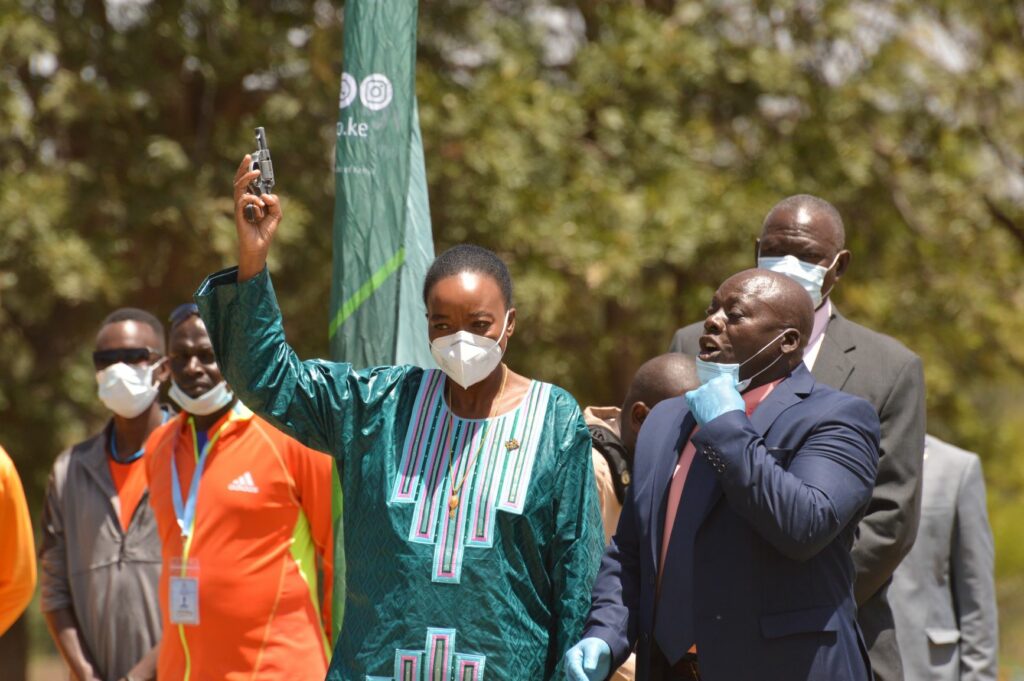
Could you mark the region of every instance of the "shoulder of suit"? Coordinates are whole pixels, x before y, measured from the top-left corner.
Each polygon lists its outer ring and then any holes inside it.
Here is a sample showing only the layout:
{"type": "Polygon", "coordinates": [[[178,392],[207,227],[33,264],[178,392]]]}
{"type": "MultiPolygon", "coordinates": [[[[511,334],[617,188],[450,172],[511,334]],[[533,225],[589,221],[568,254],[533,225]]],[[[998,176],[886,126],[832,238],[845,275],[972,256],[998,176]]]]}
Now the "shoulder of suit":
{"type": "Polygon", "coordinates": [[[877,421],[877,412],[870,402],[858,395],[834,388],[816,380],[810,395],[829,404],[829,412],[834,413],[838,410],[848,410],[861,411],[866,418],[877,421]]]}
{"type": "Polygon", "coordinates": [[[919,359],[918,355],[909,349],[897,339],[854,322],[844,316],[836,316],[831,323],[840,325],[845,333],[851,336],[858,346],[867,346],[873,354],[877,353],[888,361],[903,364],[919,359]]]}
{"type": "Polygon", "coordinates": [[[934,457],[948,465],[952,465],[962,469],[968,467],[976,461],[980,463],[980,457],[974,453],[951,444],[931,435],[926,435],[925,442],[925,450],[928,457],[930,458],[934,457]]]}
{"type": "Polygon", "coordinates": [[[674,418],[683,412],[687,412],[689,408],[684,395],[663,400],[654,406],[644,422],[644,426],[653,419],[657,422],[674,418]]]}
{"type": "Polygon", "coordinates": [[[699,321],[687,325],[678,329],[673,336],[672,345],[672,350],[679,352],[687,352],[692,353],[697,351],[696,346],[700,336],[703,332],[703,321],[699,321]]]}

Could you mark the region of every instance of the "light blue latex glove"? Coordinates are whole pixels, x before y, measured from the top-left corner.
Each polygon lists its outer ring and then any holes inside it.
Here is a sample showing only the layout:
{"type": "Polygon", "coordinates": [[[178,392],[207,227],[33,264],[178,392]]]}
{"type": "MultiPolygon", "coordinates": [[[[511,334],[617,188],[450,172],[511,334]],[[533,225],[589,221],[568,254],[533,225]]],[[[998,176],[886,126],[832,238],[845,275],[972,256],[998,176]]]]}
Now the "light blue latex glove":
{"type": "Polygon", "coordinates": [[[700,427],[728,412],[737,410],[745,411],[745,404],[742,397],[736,388],[732,376],[720,375],[694,390],[685,393],[685,397],[690,410],[700,427]]]}
{"type": "Polygon", "coordinates": [[[610,674],[611,652],[609,644],[602,639],[595,637],[589,637],[583,639],[566,652],[564,658],[565,677],[567,681],[605,681],[610,674]]]}

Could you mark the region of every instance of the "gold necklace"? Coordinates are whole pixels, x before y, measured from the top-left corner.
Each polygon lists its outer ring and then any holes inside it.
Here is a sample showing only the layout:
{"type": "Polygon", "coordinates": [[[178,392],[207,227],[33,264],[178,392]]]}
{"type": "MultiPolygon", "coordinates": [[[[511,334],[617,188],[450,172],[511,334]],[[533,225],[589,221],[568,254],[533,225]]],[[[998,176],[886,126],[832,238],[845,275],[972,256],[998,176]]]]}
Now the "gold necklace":
{"type": "MultiPolygon", "coordinates": [[[[470,471],[475,460],[476,452],[471,449],[470,458],[457,485],[453,466],[454,452],[450,453],[448,464],[450,479],[452,483],[452,491],[448,502],[450,518],[455,518],[460,503],[461,491],[468,477],[470,471]]],[[[499,405],[507,382],[508,368],[503,364],[503,376],[498,394],[487,417],[492,418],[496,409],[499,405]]],[[[448,398],[450,422],[448,427],[453,428],[454,414],[452,410],[451,389],[452,384],[448,383],[448,398]]]]}

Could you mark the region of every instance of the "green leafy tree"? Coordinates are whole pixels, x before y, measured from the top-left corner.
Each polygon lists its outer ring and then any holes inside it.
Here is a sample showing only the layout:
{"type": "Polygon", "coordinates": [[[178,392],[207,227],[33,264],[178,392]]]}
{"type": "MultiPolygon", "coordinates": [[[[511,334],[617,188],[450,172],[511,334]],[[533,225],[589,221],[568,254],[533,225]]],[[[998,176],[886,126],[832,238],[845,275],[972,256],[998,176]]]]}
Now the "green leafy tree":
{"type": "MultiPolygon", "coordinates": [[[[419,100],[437,248],[472,240],[505,255],[516,278],[520,325],[509,359],[519,370],[566,386],[584,403],[618,403],[638,363],[666,349],[674,328],[699,318],[717,282],[753,262],[753,242],[764,214],[783,195],[808,191],[833,201],[844,215],[854,262],[835,299],[843,314],[901,339],[925,359],[930,432],[983,455],[997,545],[1005,653],[1024,647],[1024,543],[1016,519],[1024,509],[1024,459],[1016,454],[1024,437],[1024,285],[1021,265],[1024,237],[1024,3],[801,0],[479,2],[441,0],[420,5],[419,100]]],[[[0,19],[0,354],[0,435],[37,503],[53,456],[100,425],[89,354],[98,321],[114,306],[139,305],[163,315],[190,294],[205,274],[233,262],[229,180],[257,125],[266,126],[287,216],[272,265],[291,341],[305,356],[325,356],[334,150],[343,11],[326,0],[275,0],[255,6],[194,0],[22,1],[0,19]]]]}

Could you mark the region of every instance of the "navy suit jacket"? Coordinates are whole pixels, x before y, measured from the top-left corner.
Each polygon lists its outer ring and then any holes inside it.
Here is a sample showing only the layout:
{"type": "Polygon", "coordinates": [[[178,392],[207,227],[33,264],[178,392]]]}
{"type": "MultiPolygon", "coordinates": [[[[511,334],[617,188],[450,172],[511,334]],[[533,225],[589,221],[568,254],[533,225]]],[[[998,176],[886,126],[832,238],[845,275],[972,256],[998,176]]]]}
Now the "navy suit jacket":
{"type": "MultiPolygon", "coordinates": [[[[660,603],[663,618],[684,613],[698,650],[701,672],[705,681],[865,681],[871,678],[853,594],[854,568],[850,553],[859,520],[871,496],[878,462],[879,422],[875,411],[867,401],[817,383],[802,363],[763,400],[750,419],[741,411],[728,412],[708,423],[692,437],[697,451],[689,472],[675,523],[695,527],[686,541],[671,541],[666,563],[680,569],[661,578],[690,580],[687,602],[660,603]]],[[[614,667],[622,663],[636,645],[638,680],[647,680],[656,611],[657,570],[669,484],[678,456],[696,424],[681,396],[661,403],[649,415],[638,437],[633,476],[615,536],[607,549],[593,590],[592,607],[584,635],[600,637],[611,646],[614,667]]]]}

